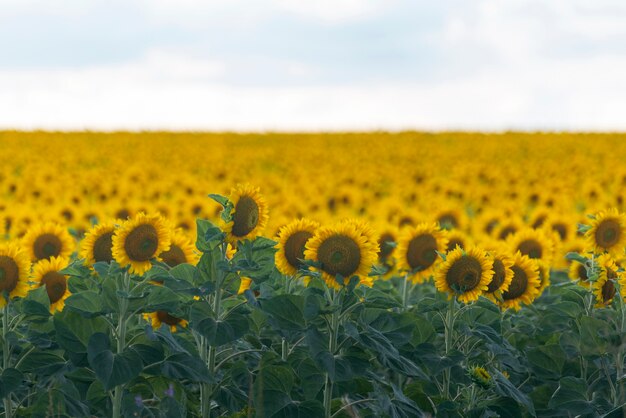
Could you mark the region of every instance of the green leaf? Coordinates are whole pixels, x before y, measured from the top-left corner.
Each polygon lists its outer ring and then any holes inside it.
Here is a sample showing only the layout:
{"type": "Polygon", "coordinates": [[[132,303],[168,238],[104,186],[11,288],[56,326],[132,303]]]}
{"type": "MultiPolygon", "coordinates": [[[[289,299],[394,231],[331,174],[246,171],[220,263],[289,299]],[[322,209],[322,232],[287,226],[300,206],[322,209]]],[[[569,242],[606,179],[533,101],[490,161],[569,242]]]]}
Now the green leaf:
{"type": "Polygon", "coordinates": [[[61,312],[56,314],[53,319],[53,322],[56,334],[56,339],[59,345],[69,352],[76,353],[86,353],[90,336],[97,332],[105,333],[109,327],[108,322],[102,318],[96,318],[88,319],[84,318],[79,314],[70,310],[65,309],[61,312]]]}
{"type": "Polygon", "coordinates": [[[18,389],[22,384],[24,377],[22,373],[18,370],[13,368],[8,368],[4,370],[0,376],[0,398],[4,398],[11,393],[18,389]]]}
{"type": "Polygon", "coordinates": [[[164,286],[153,286],[152,288],[145,307],[145,312],[154,312],[160,310],[170,312],[174,312],[177,308],[180,302],[180,296],[170,289],[164,286]]]}
{"type": "Polygon", "coordinates": [[[257,417],[272,417],[284,408],[291,404],[291,399],[289,395],[292,389],[294,382],[294,377],[292,372],[289,368],[282,366],[265,366],[259,371],[253,386],[253,396],[255,407],[257,417]]]}
{"type": "Polygon", "coordinates": [[[206,338],[211,345],[220,346],[236,340],[245,334],[249,327],[248,320],[246,316],[236,312],[230,313],[225,319],[215,320],[211,307],[205,301],[200,301],[193,304],[190,311],[190,327],[198,332],[206,338]]]}
{"type": "Polygon", "coordinates": [[[103,311],[103,307],[101,295],[100,295],[94,291],[85,291],[73,294],[68,297],[65,302],[65,308],[77,313],[86,318],[91,318],[100,315],[103,311]]]}
{"type": "Polygon", "coordinates": [[[279,295],[269,299],[260,300],[261,309],[270,315],[269,320],[278,330],[295,331],[303,330],[305,328],[304,309],[305,297],[298,295],[279,295]]]}
{"type": "Polygon", "coordinates": [[[31,290],[22,302],[22,309],[24,314],[31,317],[48,318],[50,315],[50,301],[45,287],[38,287],[37,289],[31,290]]]}
{"type": "Polygon", "coordinates": [[[17,369],[23,373],[36,373],[43,376],[51,375],[57,372],[63,368],[65,364],[65,359],[59,355],[52,351],[48,351],[34,350],[21,359],[21,361],[17,369]]]}
{"type": "Polygon", "coordinates": [[[543,375],[550,376],[560,376],[565,360],[565,354],[559,344],[550,344],[548,345],[540,346],[527,352],[528,359],[531,364],[535,366],[535,370],[543,375]]]}
{"type": "Polygon", "coordinates": [[[214,377],[210,375],[206,364],[198,358],[189,355],[184,353],[174,353],[168,357],[162,362],[154,365],[146,369],[146,373],[152,373],[156,375],[162,375],[168,378],[177,380],[186,379],[194,382],[215,383],[214,377]]]}
{"type": "Polygon", "coordinates": [[[592,414],[596,411],[591,402],[586,400],[586,394],[588,388],[586,382],[582,379],[569,376],[561,378],[559,385],[549,402],[548,408],[560,409],[577,416],[581,415],[592,414]]]}
{"type": "Polygon", "coordinates": [[[494,370],[492,374],[495,384],[495,390],[498,394],[512,398],[519,403],[525,407],[529,414],[536,416],[534,405],[532,401],[526,394],[522,392],[497,370],[494,370]]]}
{"type": "Polygon", "coordinates": [[[221,243],[224,241],[225,235],[221,229],[208,220],[197,219],[197,236],[196,245],[197,249],[203,252],[208,252],[216,248],[221,243]]]}
{"type": "Polygon", "coordinates": [[[587,258],[575,252],[568,252],[565,257],[568,260],[572,261],[576,261],[582,264],[585,264],[588,260],[587,258]]]}
{"type": "Polygon", "coordinates": [[[96,333],[91,336],[88,346],[88,360],[97,377],[103,384],[105,390],[109,390],[119,385],[127,383],[139,375],[143,367],[141,357],[131,348],[119,354],[114,354],[110,349],[110,342],[108,336],[102,333],[96,333]]]}
{"type": "Polygon", "coordinates": [[[176,266],[169,271],[170,275],[175,278],[193,284],[196,277],[198,273],[196,267],[190,264],[184,263],[176,266]]]}

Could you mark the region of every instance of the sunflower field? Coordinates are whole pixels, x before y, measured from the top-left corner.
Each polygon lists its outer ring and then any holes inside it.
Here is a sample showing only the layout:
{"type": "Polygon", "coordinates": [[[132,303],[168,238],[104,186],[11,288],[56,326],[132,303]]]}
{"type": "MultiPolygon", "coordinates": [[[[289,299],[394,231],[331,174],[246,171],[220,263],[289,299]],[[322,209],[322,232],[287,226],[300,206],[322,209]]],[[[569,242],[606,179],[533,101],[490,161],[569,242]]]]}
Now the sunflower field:
{"type": "Polygon", "coordinates": [[[56,132],[0,132],[0,287],[1,329],[0,410],[3,417],[295,417],[303,418],[402,417],[623,417],[626,410],[626,169],[626,136],[615,134],[344,133],[340,134],[62,133],[56,132]]]}

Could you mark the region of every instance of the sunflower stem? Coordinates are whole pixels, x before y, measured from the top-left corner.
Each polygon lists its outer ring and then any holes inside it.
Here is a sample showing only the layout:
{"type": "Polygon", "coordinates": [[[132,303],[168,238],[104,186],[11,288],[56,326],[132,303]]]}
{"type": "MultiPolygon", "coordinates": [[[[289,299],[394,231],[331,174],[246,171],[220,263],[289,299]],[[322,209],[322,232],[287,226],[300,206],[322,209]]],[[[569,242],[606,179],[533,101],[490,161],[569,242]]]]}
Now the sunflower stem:
{"type": "MultiPolygon", "coordinates": [[[[117,354],[121,354],[125,350],[126,340],[127,312],[128,308],[128,299],[124,298],[119,298],[118,300],[120,312],[119,311],[118,323],[116,331],[117,337],[117,354]]],[[[117,385],[114,390],[113,408],[112,415],[113,418],[121,418],[121,407],[124,389],[124,385],[117,385]]],[[[124,292],[128,292],[130,287],[130,276],[127,271],[124,275],[122,282],[122,289],[124,292]]]]}
{"type": "Polygon", "coordinates": [[[402,312],[406,311],[408,303],[408,274],[405,274],[404,276],[402,294],[402,312]]]}
{"type": "MultiPolygon", "coordinates": [[[[3,309],[2,326],[3,359],[3,366],[2,371],[6,370],[9,366],[10,358],[10,346],[9,342],[7,338],[7,334],[9,330],[9,322],[8,318],[9,314],[9,302],[5,300],[5,305],[3,309]]],[[[3,400],[4,403],[5,417],[9,418],[12,417],[12,406],[9,393],[3,400]]]]}
{"type": "Polygon", "coordinates": [[[288,349],[288,344],[285,338],[283,336],[282,340],[281,349],[281,356],[282,360],[286,362],[287,361],[288,349]]]}
{"type": "MultiPolygon", "coordinates": [[[[448,357],[452,349],[453,341],[454,336],[453,335],[455,316],[455,301],[454,297],[450,297],[450,299],[444,327],[445,353],[448,357]]],[[[451,368],[447,368],[444,372],[444,395],[446,399],[450,399],[450,388],[451,372],[451,368]]]]}
{"type": "MultiPolygon", "coordinates": [[[[331,297],[331,305],[334,307],[329,328],[329,352],[334,357],[337,346],[338,332],[341,309],[341,293],[333,289],[331,297]]],[[[333,384],[328,373],[326,373],[326,378],[324,392],[324,403],[325,417],[330,418],[331,416],[332,388],[333,384]]]]}

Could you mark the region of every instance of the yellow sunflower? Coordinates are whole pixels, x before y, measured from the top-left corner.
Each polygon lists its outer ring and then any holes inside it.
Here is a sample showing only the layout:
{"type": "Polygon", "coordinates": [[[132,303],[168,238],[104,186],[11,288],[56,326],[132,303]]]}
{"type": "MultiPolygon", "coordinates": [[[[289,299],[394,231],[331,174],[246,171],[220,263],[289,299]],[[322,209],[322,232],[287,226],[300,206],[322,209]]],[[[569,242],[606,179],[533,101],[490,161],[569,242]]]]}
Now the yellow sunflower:
{"type": "Polygon", "coordinates": [[[619,272],[618,273],[619,267],[610,254],[603,254],[596,259],[597,266],[599,270],[599,274],[597,279],[592,286],[594,294],[596,298],[596,307],[606,307],[611,304],[617,291],[616,282],[622,283],[624,274],[619,272]]]}
{"type": "Polygon", "coordinates": [[[67,260],[60,257],[52,257],[48,260],[42,260],[34,265],[32,282],[34,283],[34,287],[38,287],[45,286],[50,302],[50,312],[62,311],[64,307],[65,301],[71,294],[68,288],[67,281],[69,277],[58,272],[67,266],[67,260]]]}
{"type": "Polygon", "coordinates": [[[143,313],[143,318],[151,324],[152,328],[156,330],[160,328],[163,323],[170,327],[171,332],[176,332],[178,326],[186,328],[188,324],[188,321],[183,319],[172,316],[168,312],[164,311],[158,311],[150,313],[143,313]]]}
{"type": "Polygon", "coordinates": [[[112,251],[113,257],[122,267],[130,266],[130,272],[135,274],[142,275],[152,267],[151,259],[165,251],[169,250],[171,243],[171,232],[169,226],[158,214],[148,215],[141,212],[132,218],[126,221],[118,227],[114,234],[112,239],[113,249],[112,251]]]}
{"type": "Polygon", "coordinates": [[[568,277],[573,281],[578,281],[578,284],[584,287],[589,288],[592,283],[589,280],[589,276],[587,268],[585,265],[577,261],[573,261],[570,265],[568,271],[568,277]]]}
{"type": "Polygon", "coordinates": [[[458,247],[447,253],[445,261],[440,265],[435,275],[435,285],[437,289],[442,292],[448,292],[451,297],[455,295],[458,296],[459,301],[466,303],[477,300],[482,293],[488,289],[488,285],[494,276],[493,263],[482,249],[475,247],[471,247],[465,250],[458,247]]]}
{"type": "Polygon", "coordinates": [[[379,249],[378,254],[378,263],[386,268],[388,272],[382,277],[387,278],[392,277],[397,267],[395,258],[397,241],[398,239],[398,232],[396,228],[391,225],[387,225],[383,228],[378,240],[379,249]]]}
{"type": "Polygon", "coordinates": [[[552,261],[554,254],[554,244],[551,237],[542,230],[532,229],[528,227],[509,236],[507,242],[512,253],[516,253],[518,251],[532,259],[538,259],[548,263],[552,261]]]}
{"type": "Polygon", "coordinates": [[[453,229],[447,232],[448,243],[446,248],[446,252],[454,250],[458,245],[461,249],[466,248],[470,245],[470,240],[467,234],[457,229],[453,229]]]}
{"type": "Polygon", "coordinates": [[[315,234],[306,242],[304,254],[305,258],[319,262],[322,277],[330,288],[339,288],[340,286],[336,279],[340,276],[344,279],[344,283],[353,276],[359,276],[360,284],[369,286],[373,285],[373,278],[368,276],[372,266],[377,261],[378,244],[368,241],[368,237],[351,222],[342,222],[331,226],[318,228],[315,234]]]}
{"type": "Polygon", "coordinates": [[[306,219],[298,219],[282,227],[278,234],[278,242],[277,246],[278,250],[275,256],[277,269],[284,275],[295,276],[302,265],[302,261],[304,257],[305,246],[308,240],[312,238],[319,226],[317,222],[306,219]]]}
{"type": "Polygon", "coordinates": [[[92,227],[85,235],[85,236],[81,242],[80,257],[85,259],[85,264],[90,266],[98,262],[105,262],[109,263],[113,260],[112,251],[112,240],[116,226],[114,222],[110,221],[105,223],[99,224],[92,227]]]}
{"type": "Polygon", "coordinates": [[[36,225],[30,228],[22,239],[23,247],[25,248],[33,262],[50,259],[52,257],[59,257],[63,259],[68,260],[74,250],[75,244],[74,240],[67,230],[63,227],[55,223],[47,222],[47,223],[36,225]]]}
{"type": "Polygon", "coordinates": [[[513,260],[503,249],[498,249],[489,252],[493,262],[493,266],[494,274],[484,295],[486,297],[494,302],[501,298],[501,294],[509,289],[514,274],[512,268],[513,264],[513,260]]]}
{"type": "Polygon", "coordinates": [[[418,225],[404,230],[399,240],[396,250],[396,258],[398,261],[398,268],[402,271],[409,272],[412,276],[412,281],[420,283],[424,281],[430,276],[438,257],[436,252],[445,252],[447,246],[448,240],[445,232],[440,229],[437,223],[422,223],[418,225]]]}
{"type": "Polygon", "coordinates": [[[164,251],[159,254],[158,258],[172,268],[180,264],[186,263],[196,265],[199,258],[196,252],[194,243],[178,228],[172,235],[171,240],[171,244],[169,250],[164,251]]]}
{"type": "Polygon", "coordinates": [[[539,295],[541,295],[546,288],[550,285],[550,266],[546,263],[541,260],[537,259],[538,260],[534,260],[537,266],[537,270],[539,274],[539,295]]]}
{"type": "Polygon", "coordinates": [[[540,287],[539,273],[535,262],[527,256],[518,251],[513,257],[513,264],[511,268],[513,271],[513,277],[510,285],[507,291],[502,292],[502,300],[499,304],[506,309],[511,308],[517,311],[521,308],[521,304],[531,304],[535,298],[539,295],[539,285],[540,287]]]}
{"type": "Polygon", "coordinates": [[[264,199],[259,192],[259,188],[247,185],[239,185],[231,190],[229,198],[233,205],[231,212],[232,220],[226,224],[224,228],[228,241],[234,244],[240,240],[253,239],[261,234],[265,228],[269,218],[267,205],[264,199]]]}
{"type": "Polygon", "coordinates": [[[8,301],[6,297],[8,293],[8,300],[17,297],[24,297],[30,289],[28,278],[30,271],[30,260],[25,251],[24,251],[14,243],[4,243],[0,245],[0,307],[4,307],[8,301]]]}
{"type": "Polygon", "coordinates": [[[612,209],[600,212],[595,215],[595,219],[591,221],[591,227],[585,234],[586,239],[589,246],[595,252],[599,254],[606,252],[618,257],[623,256],[626,243],[626,215],[618,212],[617,209],[612,209]]]}

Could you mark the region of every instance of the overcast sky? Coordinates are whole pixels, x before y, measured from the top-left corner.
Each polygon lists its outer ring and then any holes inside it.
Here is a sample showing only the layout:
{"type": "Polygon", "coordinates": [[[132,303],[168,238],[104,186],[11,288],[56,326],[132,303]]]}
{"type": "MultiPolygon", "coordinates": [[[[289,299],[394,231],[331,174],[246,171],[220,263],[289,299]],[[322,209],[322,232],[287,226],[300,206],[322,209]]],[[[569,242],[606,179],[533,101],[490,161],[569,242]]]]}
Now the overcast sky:
{"type": "Polygon", "coordinates": [[[466,129],[493,130],[517,129],[626,130],[626,0],[461,0],[457,1],[377,0],[0,0],[0,128],[93,129],[273,130],[466,129]]]}

